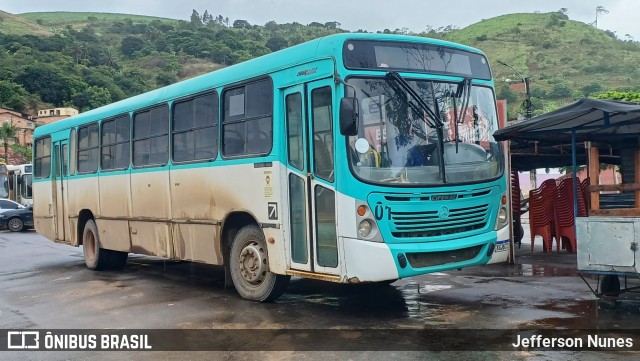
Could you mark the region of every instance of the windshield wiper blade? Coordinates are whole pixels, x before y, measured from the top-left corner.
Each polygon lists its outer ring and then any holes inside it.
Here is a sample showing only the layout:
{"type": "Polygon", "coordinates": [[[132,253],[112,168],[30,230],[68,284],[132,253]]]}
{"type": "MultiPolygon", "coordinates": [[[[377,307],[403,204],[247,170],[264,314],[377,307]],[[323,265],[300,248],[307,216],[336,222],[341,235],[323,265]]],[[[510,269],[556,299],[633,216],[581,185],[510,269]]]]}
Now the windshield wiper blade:
{"type": "Polygon", "coordinates": [[[460,122],[463,122],[466,115],[469,102],[471,94],[471,90],[472,82],[471,78],[465,78],[459,85],[453,98],[454,111],[455,133],[455,137],[456,153],[458,153],[459,138],[459,126],[460,122]],[[459,115],[455,99],[463,97],[459,115]]]}
{"type": "Polygon", "coordinates": [[[439,128],[443,127],[444,123],[440,118],[431,108],[420,96],[397,72],[388,72],[387,77],[391,79],[397,83],[406,93],[410,95],[415,102],[420,106],[435,123],[430,125],[435,128],[439,128]]]}

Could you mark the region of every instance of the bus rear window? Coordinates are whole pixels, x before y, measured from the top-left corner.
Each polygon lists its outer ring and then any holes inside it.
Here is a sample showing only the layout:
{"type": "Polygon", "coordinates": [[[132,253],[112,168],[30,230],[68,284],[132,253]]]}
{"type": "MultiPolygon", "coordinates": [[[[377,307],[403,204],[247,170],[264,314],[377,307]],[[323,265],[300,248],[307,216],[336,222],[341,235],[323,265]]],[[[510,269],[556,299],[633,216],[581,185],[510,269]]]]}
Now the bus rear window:
{"type": "Polygon", "coordinates": [[[441,74],[477,78],[487,80],[492,79],[488,63],[485,57],[481,54],[430,44],[374,41],[350,40],[345,43],[343,50],[344,63],[346,68],[351,69],[398,71],[441,74]]]}

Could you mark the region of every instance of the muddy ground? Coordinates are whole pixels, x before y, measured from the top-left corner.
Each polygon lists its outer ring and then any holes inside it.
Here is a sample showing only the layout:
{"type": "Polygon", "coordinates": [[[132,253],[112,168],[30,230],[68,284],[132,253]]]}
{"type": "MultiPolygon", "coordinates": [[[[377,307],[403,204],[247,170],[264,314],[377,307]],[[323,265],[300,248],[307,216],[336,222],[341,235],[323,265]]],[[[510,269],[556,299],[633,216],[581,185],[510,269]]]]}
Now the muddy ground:
{"type": "MultiPolygon", "coordinates": [[[[344,329],[421,330],[460,329],[460,337],[470,338],[485,329],[615,330],[640,328],[640,302],[637,297],[623,297],[616,302],[600,302],[576,273],[575,255],[564,253],[543,254],[539,243],[532,254],[529,240],[525,239],[522,248],[517,249],[517,265],[494,265],[427,275],[399,280],[387,287],[356,287],[303,279],[293,279],[286,293],[274,303],[260,304],[242,300],[233,290],[223,289],[223,271],[218,267],[132,255],[125,270],[117,272],[92,272],[85,269],[81,249],[52,243],[34,232],[18,233],[0,232],[0,329],[281,329],[320,330],[318,335],[344,329]]],[[[188,359],[263,360],[382,360],[393,359],[416,360],[430,359],[481,360],[611,360],[638,359],[638,352],[566,351],[404,351],[400,346],[384,351],[350,350],[348,346],[335,350],[296,350],[295,345],[284,351],[151,352],[1,352],[0,359],[83,360],[89,357],[99,360],[144,359],[151,357],[160,360],[188,359]]],[[[363,345],[367,331],[354,335],[353,345],[363,345]]],[[[640,337],[633,341],[640,345],[640,337]]]]}

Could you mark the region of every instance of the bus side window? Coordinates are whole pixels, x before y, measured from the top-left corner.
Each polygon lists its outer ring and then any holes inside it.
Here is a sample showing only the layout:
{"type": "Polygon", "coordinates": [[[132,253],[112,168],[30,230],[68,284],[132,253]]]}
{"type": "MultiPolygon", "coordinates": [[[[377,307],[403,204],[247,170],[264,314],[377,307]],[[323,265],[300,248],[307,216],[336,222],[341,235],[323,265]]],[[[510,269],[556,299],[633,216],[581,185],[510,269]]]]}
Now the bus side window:
{"type": "Polygon", "coordinates": [[[217,157],[218,139],[218,95],[216,91],[193,98],[174,103],[172,113],[173,118],[172,129],[173,144],[172,147],[172,157],[173,161],[178,162],[198,160],[212,160],[217,157]]]}
{"type": "Polygon", "coordinates": [[[34,165],[34,178],[47,178],[50,176],[51,168],[51,138],[48,137],[46,138],[36,140],[35,144],[34,165]]]}
{"type": "Polygon", "coordinates": [[[69,174],[71,175],[75,174],[76,166],[76,131],[74,127],[72,130],[71,128],[70,141],[70,153],[69,174]]]}
{"type": "Polygon", "coordinates": [[[273,86],[270,79],[263,79],[238,87],[225,90],[223,94],[224,100],[224,111],[222,125],[223,138],[222,142],[223,156],[268,154],[272,148],[273,136],[273,86]]]}
{"type": "MultiPolygon", "coordinates": [[[[92,173],[97,171],[99,158],[98,139],[99,141],[98,132],[99,132],[97,123],[93,123],[78,129],[78,147],[77,151],[78,167],[78,172],[83,173],[92,173]]],[[[58,174],[60,170],[56,169],[56,174],[58,174]]]]}
{"type": "Polygon", "coordinates": [[[163,165],[167,163],[169,151],[168,146],[168,136],[169,110],[167,105],[164,104],[153,108],[139,112],[134,115],[133,126],[133,166],[163,165]]]}

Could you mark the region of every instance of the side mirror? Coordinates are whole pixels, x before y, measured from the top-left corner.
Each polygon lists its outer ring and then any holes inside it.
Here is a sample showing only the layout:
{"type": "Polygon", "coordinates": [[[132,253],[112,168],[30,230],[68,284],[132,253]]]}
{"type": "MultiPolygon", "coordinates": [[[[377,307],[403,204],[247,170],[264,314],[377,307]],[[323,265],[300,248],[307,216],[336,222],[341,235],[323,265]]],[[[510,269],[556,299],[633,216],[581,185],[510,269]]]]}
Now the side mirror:
{"type": "Polygon", "coordinates": [[[346,97],[341,99],[340,106],[340,132],[342,135],[349,136],[357,135],[358,131],[357,126],[359,116],[358,111],[358,102],[357,98],[353,97],[346,97]]]}

